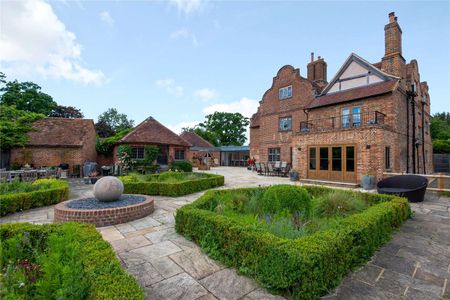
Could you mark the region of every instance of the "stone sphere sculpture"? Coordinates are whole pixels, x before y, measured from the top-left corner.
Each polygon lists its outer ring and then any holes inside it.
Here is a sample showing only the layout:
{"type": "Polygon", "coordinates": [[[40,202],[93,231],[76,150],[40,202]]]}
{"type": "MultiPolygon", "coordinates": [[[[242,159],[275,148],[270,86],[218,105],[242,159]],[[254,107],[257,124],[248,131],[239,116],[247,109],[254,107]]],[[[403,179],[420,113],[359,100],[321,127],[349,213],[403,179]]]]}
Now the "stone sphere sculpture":
{"type": "Polygon", "coordinates": [[[124,186],[122,182],[117,178],[113,176],[107,176],[100,179],[95,183],[93,192],[96,199],[100,201],[109,202],[119,200],[124,190],[124,186]]]}

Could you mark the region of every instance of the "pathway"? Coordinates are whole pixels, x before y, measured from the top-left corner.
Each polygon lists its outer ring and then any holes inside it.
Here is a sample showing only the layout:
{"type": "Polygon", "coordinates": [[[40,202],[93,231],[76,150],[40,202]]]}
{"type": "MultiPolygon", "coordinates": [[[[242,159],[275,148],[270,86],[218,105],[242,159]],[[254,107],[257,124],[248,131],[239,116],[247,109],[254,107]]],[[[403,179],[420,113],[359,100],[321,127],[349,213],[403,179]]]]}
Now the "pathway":
{"type": "MultiPolygon", "coordinates": [[[[176,198],[164,197],[155,197],[155,211],[151,216],[127,223],[98,229],[106,241],[110,242],[129,273],[135,276],[144,288],[148,299],[283,299],[280,297],[271,295],[249,278],[238,275],[234,269],[226,268],[203,253],[198,246],[177,234],[174,229],[174,212],[180,207],[195,200],[204,193],[202,192],[176,198]]],[[[379,250],[369,263],[346,278],[338,289],[324,299],[438,299],[442,296],[450,297],[450,207],[450,199],[445,197],[437,198],[429,197],[425,203],[412,205],[415,215],[413,219],[408,220],[388,244],[379,250]]],[[[246,187],[291,182],[286,178],[259,176],[242,168],[232,168],[218,167],[209,172],[225,175],[227,184],[222,188],[246,187]]],[[[53,206],[35,209],[1,218],[0,222],[14,222],[51,223],[53,219],[53,206]]],[[[71,198],[92,195],[92,185],[84,185],[81,180],[71,181],[71,198]]]]}

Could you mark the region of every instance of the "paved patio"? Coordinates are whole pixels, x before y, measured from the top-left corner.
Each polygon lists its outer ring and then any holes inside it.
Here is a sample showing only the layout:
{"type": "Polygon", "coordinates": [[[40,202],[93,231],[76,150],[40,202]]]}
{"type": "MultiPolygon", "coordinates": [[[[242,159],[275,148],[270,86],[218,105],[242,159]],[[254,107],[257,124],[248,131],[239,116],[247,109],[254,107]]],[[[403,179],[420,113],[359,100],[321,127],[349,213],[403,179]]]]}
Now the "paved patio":
{"type": "MultiPolygon", "coordinates": [[[[271,295],[249,278],[238,275],[234,269],[226,268],[203,253],[198,246],[175,233],[173,215],[177,208],[196,200],[203,192],[176,198],[164,197],[155,197],[155,211],[151,216],[128,223],[98,229],[106,241],[110,242],[129,273],[135,276],[144,288],[149,299],[283,299],[280,297],[271,295]]],[[[428,196],[426,202],[412,205],[415,212],[414,218],[407,221],[389,243],[378,251],[371,261],[359,270],[349,275],[337,290],[331,292],[327,299],[436,299],[450,297],[450,206],[450,198],[428,196]]],[[[259,176],[242,168],[221,168],[214,168],[211,172],[225,175],[226,184],[223,188],[261,186],[280,183],[290,183],[287,178],[269,177],[259,176]]],[[[38,224],[53,222],[53,206],[44,208],[35,209],[1,218],[0,222],[30,222],[38,224]]],[[[92,185],[84,185],[81,180],[71,181],[71,198],[92,196],[92,185]]]]}

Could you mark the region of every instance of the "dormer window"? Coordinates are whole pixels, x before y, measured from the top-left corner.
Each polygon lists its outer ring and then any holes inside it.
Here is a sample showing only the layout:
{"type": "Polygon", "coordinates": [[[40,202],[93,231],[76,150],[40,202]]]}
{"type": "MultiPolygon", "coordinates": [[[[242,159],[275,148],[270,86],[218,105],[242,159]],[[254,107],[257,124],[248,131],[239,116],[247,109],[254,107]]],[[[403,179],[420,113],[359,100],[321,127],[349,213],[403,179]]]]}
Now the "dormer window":
{"type": "Polygon", "coordinates": [[[291,85],[289,86],[280,88],[279,91],[279,100],[282,100],[287,99],[292,97],[292,87],[291,85]]]}

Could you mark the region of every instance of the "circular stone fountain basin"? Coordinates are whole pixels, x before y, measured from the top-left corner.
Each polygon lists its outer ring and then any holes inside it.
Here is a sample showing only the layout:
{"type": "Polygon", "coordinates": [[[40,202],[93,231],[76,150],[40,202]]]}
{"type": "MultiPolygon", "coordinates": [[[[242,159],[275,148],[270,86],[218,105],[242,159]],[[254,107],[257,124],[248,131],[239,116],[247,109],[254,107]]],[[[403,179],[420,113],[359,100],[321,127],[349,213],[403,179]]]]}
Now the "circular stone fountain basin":
{"type": "Polygon", "coordinates": [[[145,217],[152,213],[154,210],[154,200],[145,195],[131,195],[123,194],[119,200],[111,202],[104,202],[100,201],[95,198],[85,198],[70,200],[57,204],[54,209],[54,218],[55,222],[73,222],[91,223],[98,227],[114,225],[127,222],[145,217]]]}

